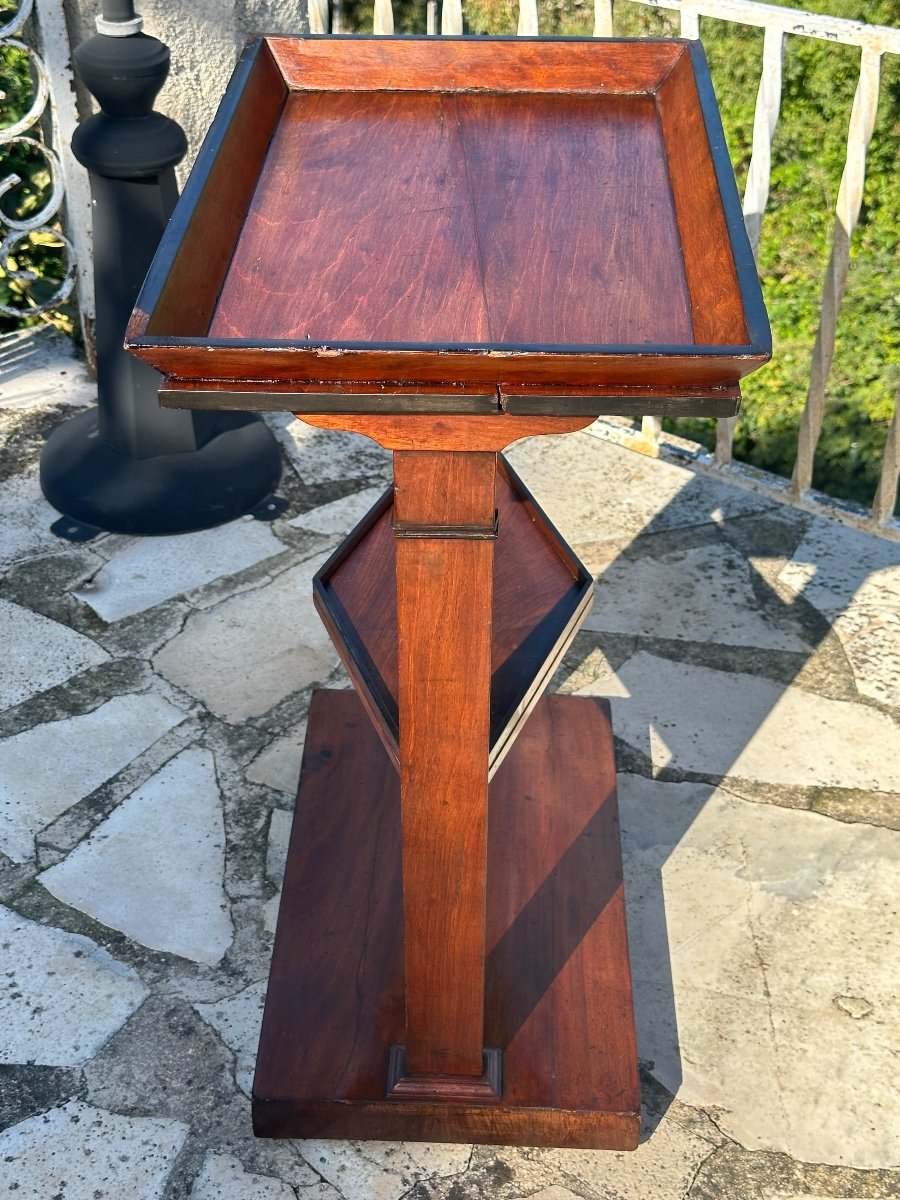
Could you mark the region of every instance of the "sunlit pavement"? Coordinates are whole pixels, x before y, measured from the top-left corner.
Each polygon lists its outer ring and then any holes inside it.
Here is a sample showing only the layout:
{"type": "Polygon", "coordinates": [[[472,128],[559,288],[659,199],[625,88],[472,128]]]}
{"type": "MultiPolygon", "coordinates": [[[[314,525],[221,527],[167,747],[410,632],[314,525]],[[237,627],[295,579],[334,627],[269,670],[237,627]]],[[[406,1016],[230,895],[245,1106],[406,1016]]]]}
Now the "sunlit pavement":
{"type": "Polygon", "coordinates": [[[307,709],[313,687],[348,685],[311,601],[311,575],[390,481],[389,456],[364,438],[324,433],[279,416],[271,421],[284,448],[286,513],[270,525],[247,519],[205,532],[150,540],[107,534],[77,545],[57,540],[36,477],[42,437],[93,396],[93,385],[59,340],[6,343],[0,374],[0,639],[0,1118],[0,1194],[20,1199],[375,1200],[751,1198],[755,1200],[871,1200],[900,1194],[898,877],[900,868],[900,545],[785,506],[676,462],[641,457],[590,432],[518,443],[508,457],[597,580],[595,606],[552,683],[555,690],[613,697],[632,959],[645,1107],[645,1137],[636,1154],[385,1143],[255,1141],[248,1096],[307,709]]]}

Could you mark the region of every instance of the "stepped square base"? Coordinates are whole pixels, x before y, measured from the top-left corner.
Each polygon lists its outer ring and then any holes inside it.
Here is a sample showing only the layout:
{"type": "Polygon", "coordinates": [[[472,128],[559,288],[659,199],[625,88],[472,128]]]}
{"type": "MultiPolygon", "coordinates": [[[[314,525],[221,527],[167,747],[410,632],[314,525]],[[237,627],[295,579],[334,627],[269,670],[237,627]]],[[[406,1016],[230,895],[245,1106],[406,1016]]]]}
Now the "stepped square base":
{"type": "Polygon", "coordinates": [[[350,691],[318,691],[312,704],[253,1089],[253,1125],[258,1136],[445,1141],[625,1150],[638,1145],[640,1105],[611,730],[607,703],[598,699],[544,696],[490,785],[486,937],[485,1045],[502,1051],[501,1097],[478,1102],[388,1095],[390,1047],[404,1044],[405,1033],[399,783],[397,774],[358,697],[350,691]]]}

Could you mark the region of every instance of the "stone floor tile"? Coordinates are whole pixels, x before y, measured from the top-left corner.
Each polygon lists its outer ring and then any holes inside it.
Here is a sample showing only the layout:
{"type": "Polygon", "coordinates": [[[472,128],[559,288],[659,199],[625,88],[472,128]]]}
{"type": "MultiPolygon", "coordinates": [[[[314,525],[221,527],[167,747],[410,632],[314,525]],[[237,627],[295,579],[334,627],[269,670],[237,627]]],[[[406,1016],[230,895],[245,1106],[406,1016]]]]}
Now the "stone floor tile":
{"type": "Polygon", "coordinates": [[[750,493],[694,473],[685,467],[643,456],[584,432],[574,434],[526,439],[515,444],[505,453],[550,519],[567,541],[579,543],[631,536],[733,517],[771,507],[766,501],[750,493]]]}
{"type": "Polygon", "coordinates": [[[842,641],[855,678],[859,693],[896,708],[900,708],[900,609],[894,613],[880,613],[869,616],[859,605],[845,616],[834,620],[833,627],[842,641]]]}
{"type": "Polygon", "coordinates": [[[277,926],[277,922],[281,899],[281,889],[279,889],[276,894],[266,901],[263,907],[263,926],[266,931],[274,936],[277,926]]]}
{"type": "Polygon", "coordinates": [[[0,482],[0,569],[24,557],[60,548],[63,543],[50,531],[50,527],[61,515],[43,498],[36,469],[0,482]]]}
{"type": "Polygon", "coordinates": [[[813,520],[797,549],[792,560],[781,572],[781,578],[808,601],[829,617],[844,609],[863,591],[869,591],[873,602],[893,607],[900,605],[900,544],[831,521],[813,520]]]}
{"type": "Polygon", "coordinates": [[[78,355],[72,339],[50,326],[15,331],[0,337],[0,379],[2,383],[0,394],[0,409],[47,407],[62,403],[69,405],[88,405],[97,401],[97,380],[91,378],[86,361],[78,355]]]}
{"type": "Polygon", "coordinates": [[[366,515],[386,490],[382,487],[371,487],[345,496],[340,499],[303,513],[291,520],[289,524],[294,527],[306,529],[316,533],[333,536],[337,540],[347,535],[366,515]]]}
{"type": "Polygon", "coordinates": [[[0,1190],[17,1200],[123,1200],[160,1200],[175,1159],[186,1138],[189,1126],[179,1121],[120,1116],[75,1101],[22,1122],[0,1134],[0,1190]]]}
{"type": "Polygon", "coordinates": [[[385,485],[391,480],[391,455],[372,440],[356,434],[316,429],[291,416],[281,430],[282,441],[299,476],[308,486],[351,479],[372,478],[384,481],[385,485]]]}
{"type": "Polygon", "coordinates": [[[582,1198],[568,1188],[557,1185],[553,1185],[536,1192],[532,1193],[524,1199],[527,1200],[582,1200],[582,1198]]]}
{"type": "Polygon", "coordinates": [[[306,721],[303,721],[288,733],[275,740],[260,753],[249,766],[246,773],[247,779],[285,793],[292,797],[296,796],[298,786],[302,752],[306,731],[306,721]]]}
{"type": "Polygon", "coordinates": [[[888,1165],[896,1158],[900,1108],[893,1063],[900,1032],[900,935],[896,920],[895,881],[900,873],[900,834],[870,826],[844,824],[815,814],[752,804],[697,784],[664,784],[628,775],[619,777],[631,955],[641,1058],[653,1062],[653,1075],[685,1104],[715,1110],[717,1125],[744,1147],[784,1152],[800,1160],[874,1168],[888,1165]]]}
{"type": "MultiPolygon", "coordinates": [[[[548,1168],[539,1159],[540,1151],[475,1145],[472,1149],[471,1161],[464,1173],[447,1178],[429,1178],[424,1175],[411,1195],[424,1200],[496,1200],[521,1200],[556,1184],[560,1174],[548,1168]]],[[[565,1179],[570,1190],[576,1188],[573,1180],[565,1179]]],[[[592,1196],[584,1200],[595,1200],[592,1196]]]]}
{"type": "Polygon", "coordinates": [[[326,678],[337,663],[337,655],[311,603],[312,578],[326,558],[318,555],[286,571],[264,587],[223,601],[211,610],[191,614],[183,630],[155,656],[154,665],[169,680],[208,705],[217,716],[234,723],[262,714],[289,694],[326,678]]]}
{"type": "Polygon", "coordinates": [[[447,1144],[388,1142],[353,1142],[304,1140],[297,1144],[307,1162],[347,1200],[400,1200],[419,1180],[457,1175],[466,1170],[471,1153],[470,1146],[447,1144]]]}
{"type": "Polygon", "coordinates": [[[812,523],[792,560],[781,571],[779,579],[800,594],[829,620],[842,642],[854,672],[860,693],[900,708],[900,545],[834,523],[819,520],[812,523]]]}
{"type": "Polygon", "coordinates": [[[0,1024],[4,1032],[0,1044],[0,1062],[57,1066],[76,1066],[90,1059],[148,995],[137,974],[87,938],[33,922],[0,905],[0,1024]]]}
{"type": "MultiPolygon", "coordinates": [[[[804,786],[832,786],[890,792],[900,791],[900,730],[888,715],[867,706],[824,698],[796,687],[787,688],[760,677],[719,671],[663,658],[641,651],[616,671],[616,693],[625,689],[629,695],[612,699],[614,733],[650,758],[656,771],[667,767],[690,772],[804,786]]],[[[614,695],[601,678],[580,689],[578,694],[614,695]]]]}
{"type": "Polygon", "coordinates": [[[287,811],[275,809],[271,816],[266,864],[266,873],[269,880],[280,886],[283,878],[293,820],[293,814],[287,811]]]}
{"type": "Polygon", "coordinates": [[[276,926],[281,897],[281,890],[293,821],[293,814],[283,810],[273,810],[270,823],[266,863],[266,876],[279,890],[264,906],[264,926],[267,931],[274,934],[276,926]]]}
{"type": "Polygon", "coordinates": [[[711,1151],[711,1143],[673,1122],[664,1122],[645,1138],[636,1151],[624,1153],[602,1153],[580,1150],[551,1149],[535,1151],[534,1158],[557,1179],[590,1197],[601,1196],[609,1200],[644,1200],[664,1196],[683,1196],[702,1161],[711,1151]]]}
{"type": "Polygon", "coordinates": [[[784,1155],[747,1151],[734,1144],[722,1145],[702,1164],[690,1192],[690,1200],[824,1200],[894,1200],[900,1193],[900,1170],[867,1171],[816,1163],[798,1163],[784,1155]]]}
{"type": "Polygon", "coordinates": [[[176,596],[208,584],[224,575],[233,575],[284,551],[285,547],[266,524],[252,520],[237,520],[215,528],[174,536],[130,539],[90,580],[74,592],[75,596],[89,605],[104,621],[113,622],[146,610],[176,596]]]}
{"type": "Polygon", "coordinates": [[[224,836],[221,802],[212,755],[196,747],[182,752],[122,803],[99,827],[64,860],[41,874],[40,881],[56,897],[148,947],[211,965],[218,964],[231,943],[233,931],[223,884],[224,836]]]}
{"type": "Polygon", "coordinates": [[[189,1200],[296,1200],[296,1193],[289,1185],[278,1179],[246,1172],[239,1160],[228,1154],[208,1153],[202,1168],[192,1187],[189,1200]]]}
{"type": "Polygon", "coordinates": [[[199,1002],[192,1005],[198,1014],[219,1033],[222,1039],[235,1054],[235,1079],[238,1086],[246,1095],[250,1096],[267,983],[263,980],[252,984],[235,994],[214,1002],[199,1002]]]}
{"type": "Polygon", "coordinates": [[[4,663],[0,678],[0,711],[61,683],[80,671],[108,660],[110,655],[90,639],[41,615],[16,604],[0,599],[0,643],[3,647],[4,663]]]}
{"type": "Polygon", "coordinates": [[[17,863],[30,859],[34,852],[34,835],[73,805],[129,764],[134,758],[184,719],[184,713],[155,694],[117,696],[86,715],[43,724],[0,742],[0,849],[17,863]]]}
{"type": "Polygon", "coordinates": [[[600,571],[595,587],[595,601],[583,628],[594,631],[625,633],[662,638],[802,652],[807,646],[798,636],[780,628],[768,614],[759,610],[754,596],[748,562],[730,546],[699,546],[654,557],[618,558],[600,571]]]}

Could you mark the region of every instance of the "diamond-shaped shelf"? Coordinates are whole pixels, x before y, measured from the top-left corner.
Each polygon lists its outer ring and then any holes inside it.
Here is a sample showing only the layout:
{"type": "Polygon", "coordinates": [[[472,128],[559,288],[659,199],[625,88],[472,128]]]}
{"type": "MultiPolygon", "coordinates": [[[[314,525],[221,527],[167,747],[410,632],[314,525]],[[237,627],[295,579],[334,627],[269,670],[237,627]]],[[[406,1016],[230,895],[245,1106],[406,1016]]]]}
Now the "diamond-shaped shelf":
{"type": "MultiPolygon", "coordinates": [[[[565,543],[507,462],[500,455],[496,494],[498,529],[494,561],[489,770],[493,775],[546,686],[590,608],[593,597],[592,578],[565,543]]],[[[393,489],[387,491],[318,573],[314,581],[314,602],[395,766],[399,763],[397,623],[394,536],[392,531],[393,489]]]]}

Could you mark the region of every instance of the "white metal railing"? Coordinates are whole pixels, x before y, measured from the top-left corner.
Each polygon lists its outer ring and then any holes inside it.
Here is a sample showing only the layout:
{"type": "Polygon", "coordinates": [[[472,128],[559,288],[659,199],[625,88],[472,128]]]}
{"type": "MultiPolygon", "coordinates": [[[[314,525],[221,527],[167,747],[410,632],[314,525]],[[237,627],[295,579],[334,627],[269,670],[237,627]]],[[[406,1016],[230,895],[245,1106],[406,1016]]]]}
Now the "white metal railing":
{"type": "MultiPolygon", "coordinates": [[[[90,196],[86,174],[72,157],[69,144],[77,123],[68,40],[62,7],[57,0],[20,0],[9,19],[0,29],[0,47],[10,47],[28,55],[35,85],[29,110],[17,121],[0,128],[0,151],[5,155],[12,144],[27,145],[43,158],[51,179],[50,195],[38,211],[28,216],[16,214],[8,196],[22,181],[15,173],[0,174],[0,261],[6,270],[8,260],[32,233],[47,234],[57,240],[66,261],[65,275],[52,296],[41,302],[33,301],[26,311],[0,305],[1,312],[16,318],[50,310],[65,302],[77,283],[80,315],[84,326],[93,320],[93,281],[91,261],[90,196]],[[68,209],[67,236],[54,227],[65,200],[68,209]],[[39,125],[48,108],[52,147],[43,138],[39,125]],[[27,30],[31,41],[23,40],[27,30]]],[[[27,286],[36,278],[29,271],[18,269],[9,273],[27,286]]]]}
{"type": "MultiPolygon", "coordinates": [[[[676,11],[680,14],[682,36],[699,38],[701,16],[764,28],[763,60],[755,112],[752,149],[743,203],[745,223],[753,251],[757,255],[762,221],[768,199],[771,169],[771,154],[781,103],[783,55],[787,36],[809,37],[861,48],[860,70],[849,123],[847,151],[836,204],[835,223],[823,287],[819,324],[813,349],[809,383],[799,432],[797,453],[791,483],[792,492],[800,497],[811,490],[814,455],[823,424],[827,382],[834,355],[838,320],[847,281],[852,236],[860,214],[865,178],[867,149],[873,133],[879,98],[881,60],[884,54],[900,54],[900,30],[744,0],[630,0],[651,7],[676,11]]],[[[871,521],[883,527],[892,523],[900,471],[900,397],[898,393],[883,458],[880,479],[871,509],[871,521]]],[[[720,467],[731,463],[736,417],[719,421],[715,458],[720,467]]],[[[595,11],[603,10],[602,28],[612,29],[612,0],[595,0],[595,11]]],[[[659,436],[659,423],[648,429],[645,421],[644,436],[659,436]]]]}
{"type": "MultiPolygon", "coordinates": [[[[681,37],[699,38],[701,18],[708,17],[764,29],[762,64],[754,118],[752,149],[743,200],[745,227],[755,256],[769,195],[773,141],[778,123],[782,90],[782,61],[788,36],[806,37],[861,48],[860,71],[849,124],[847,152],[838,194],[829,260],[824,279],[819,322],[790,490],[795,499],[810,497],[813,459],[823,423],[827,382],[834,356],[837,326],[848,275],[852,235],[860,214],[865,179],[866,155],[874,126],[879,96],[881,58],[886,54],[900,54],[900,30],[747,0],[628,0],[652,8],[670,10],[679,14],[681,37]]],[[[880,479],[868,520],[879,527],[896,527],[893,516],[900,473],[900,398],[898,394],[883,457],[880,479]]],[[[720,468],[730,465],[737,417],[719,420],[714,461],[720,468]]],[[[443,0],[440,17],[440,34],[458,35],[463,32],[462,0],[443,0]]],[[[608,37],[614,34],[613,0],[594,0],[594,37],[608,37]]],[[[540,33],[537,0],[519,0],[518,35],[533,36],[540,33]]],[[[656,417],[645,417],[636,446],[658,453],[662,422],[656,417]]],[[[391,0],[374,0],[373,33],[390,34],[394,27],[391,0]]],[[[325,33],[328,29],[328,0],[310,0],[310,25],[313,32],[325,33]]],[[[435,33],[435,0],[428,0],[425,31],[435,33]]]]}

